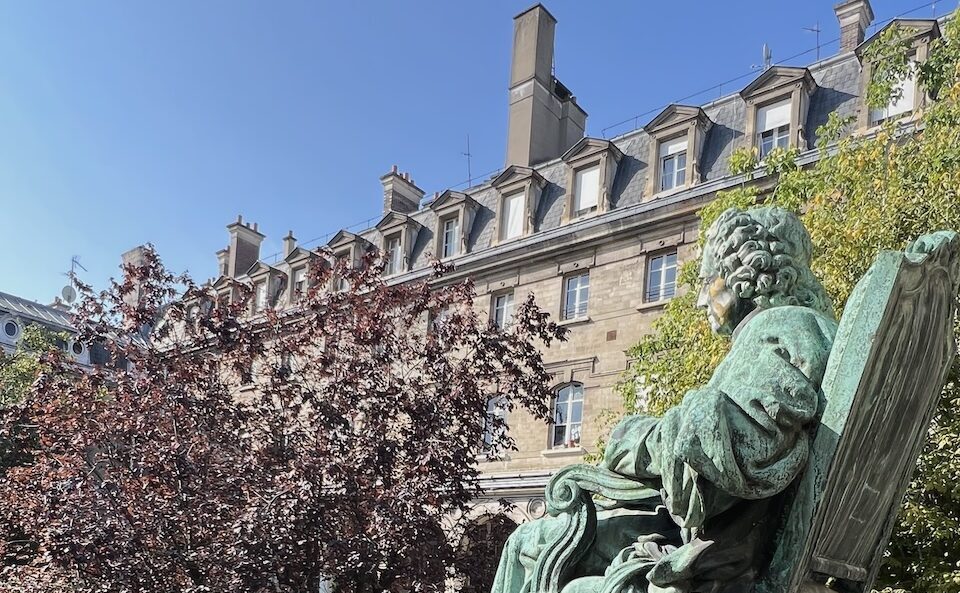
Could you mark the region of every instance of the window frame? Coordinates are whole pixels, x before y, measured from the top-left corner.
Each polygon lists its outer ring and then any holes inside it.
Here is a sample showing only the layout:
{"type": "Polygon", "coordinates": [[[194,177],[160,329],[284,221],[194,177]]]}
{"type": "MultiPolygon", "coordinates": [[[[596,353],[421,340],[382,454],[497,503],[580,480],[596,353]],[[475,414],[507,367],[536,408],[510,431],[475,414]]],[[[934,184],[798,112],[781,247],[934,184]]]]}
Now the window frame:
{"type": "Polygon", "coordinates": [[[790,144],[790,124],[784,124],[776,128],[760,132],[757,139],[758,154],[761,161],[768,156],[773,149],[779,148],[788,149],[790,144]],[[764,150],[765,136],[770,134],[770,149],[764,150]]]}
{"type": "Polygon", "coordinates": [[[499,234],[498,238],[500,242],[506,242],[515,240],[521,238],[525,235],[524,227],[525,227],[525,190],[519,189],[504,194],[501,199],[499,234]],[[516,235],[507,235],[511,227],[510,218],[511,209],[508,207],[508,203],[514,200],[519,200],[521,204],[516,214],[521,218],[517,222],[519,229],[516,235]]]}
{"type": "Polygon", "coordinates": [[[582,383],[574,381],[554,388],[550,403],[551,417],[550,429],[548,433],[548,449],[552,450],[561,449],[571,449],[580,447],[582,442],[582,432],[585,402],[585,390],[582,383]],[[559,418],[558,408],[563,402],[567,419],[559,418]],[[579,403],[579,416],[578,420],[573,420],[575,407],[579,403]],[[558,444],[557,438],[558,434],[558,427],[563,429],[563,437],[558,444]],[[567,392],[565,401],[560,403],[560,397],[563,392],[567,392]]]}
{"type": "Polygon", "coordinates": [[[573,176],[574,181],[573,186],[573,209],[572,214],[573,218],[579,218],[599,211],[602,197],[602,187],[603,183],[601,165],[598,159],[598,161],[574,169],[573,176]],[[582,178],[586,174],[596,171],[595,202],[593,206],[585,208],[580,207],[582,200],[582,189],[585,185],[582,178]]]}
{"type": "Polygon", "coordinates": [[[668,301],[676,296],[677,292],[677,276],[680,268],[679,251],[676,247],[648,254],[645,260],[643,299],[644,303],[659,303],[668,301]],[[668,294],[665,294],[665,271],[672,267],[664,264],[669,256],[673,256],[672,268],[674,271],[674,275],[672,291],[668,294]],[[655,295],[651,291],[651,284],[654,261],[658,260],[664,261],[659,270],[659,283],[655,298],[651,298],[655,295]]]}
{"type": "Polygon", "coordinates": [[[459,213],[454,215],[445,217],[440,220],[440,244],[441,260],[459,255],[461,226],[459,213]],[[454,227],[452,234],[448,232],[448,225],[452,224],[454,227]]]}
{"type": "Polygon", "coordinates": [[[665,155],[660,158],[660,165],[659,169],[660,173],[660,191],[669,191],[685,187],[686,181],[687,150],[685,149],[676,153],[665,155]],[[667,177],[667,172],[664,166],[669,162],[674,163],[670,176],[670,186],[666,188],[665,184],[667,177]],[[674,164],[683,158],[683,166],[678,166],[674,164]]]}
{"type": "Polygon", "coordinates": [[[491,295],[491,319],[500,329],[505,329],[511,325],[515,309],[515,290],[511,290],[496,292],[491,295]],[[499,319],[498,311],[503,311],[503,320],[499,319]],[[505,302],[503,307],[499,306],[502,298],[505,302]]]}
{"type": "Polygon", "coordinates": [[[294,300],[298,300],[306,294],[309,288],[308,270],[307,266],[294,267],[291,272],[293,296],[294,300]],[[301,275],[302,273],[302,279],[298,280],[301,275]],[[303,284],[300,286],[297,284],[303,284]]]}
{"type": "Polygon", "coordinates": [[[588,319],[590,284],[590,270],[584,270],[564,276],[562,285],[561,316],[561,321],[575,321],[588,319]],[[572,310],[569,301],[571,294],[571,282],[577,280],[577,286],[572,292],[575,296],[575,305],[572,310]],[[581,283],[585,277],[586,283],[581,283]]]}
{"type": "Polygon", "coordinates": [[[402,273],[404,270],[403,259],[404,261],[403,244],[403,238],[401,230],[384,236],[384,253],[385,263],[384,276],[393,276],[402,273]]]}

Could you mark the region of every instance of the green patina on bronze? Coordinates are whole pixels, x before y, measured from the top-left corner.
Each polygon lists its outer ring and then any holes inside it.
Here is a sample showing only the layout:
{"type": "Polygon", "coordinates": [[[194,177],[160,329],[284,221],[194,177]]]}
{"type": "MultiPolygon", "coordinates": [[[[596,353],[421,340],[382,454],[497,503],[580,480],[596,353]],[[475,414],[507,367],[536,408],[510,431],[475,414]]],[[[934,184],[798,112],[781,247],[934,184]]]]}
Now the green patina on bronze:
{"type": "Polygon", "coordinates": [[[612,432],[601,466],[574,465],[557,472],[546,491],[550,517],[520,526],[504,547],[493,593],[554,591],[568,593],[795,592],[832,578],[858,591],[872,583],[900,499],[953,355],[952,332],[960,262],[960,241],[952,231],[925,236],[904,252],[884,252],[858,286],[838,327],[822,287],[810,272],[811,240],[797,218],[785,209],[768,207],[724,212],[711,227],[704,250],[700,301],[717,333],[732,335],[732,349],[705,386],[687,393],[681,404],[660,418],[638,415],[625,418],[612,432]]]}

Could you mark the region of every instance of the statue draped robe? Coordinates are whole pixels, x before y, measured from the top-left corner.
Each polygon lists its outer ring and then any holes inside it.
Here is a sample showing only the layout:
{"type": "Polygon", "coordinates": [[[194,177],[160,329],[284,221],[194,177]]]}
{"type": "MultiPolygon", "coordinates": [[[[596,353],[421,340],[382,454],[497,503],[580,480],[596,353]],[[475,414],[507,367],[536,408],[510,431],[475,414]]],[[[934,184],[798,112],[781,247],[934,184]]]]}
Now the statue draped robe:
{"type": "MultiPolygon", "coordinates": [[[[642,563],[642,576],[633,586],[633,591],[655,593],[737,592],[750,590],[780,512],[780,495],[801,472],[807,461],[813,423],[822,400],[821,383],[838,324],[832,318],[807,307],[783,306],[757,311],[741,322],[734,334],[732,348],[705,387],[688,392],[681,403],[660,418],[638,415],[626,417],[612,432],[602,463],[606,468],[661,492],[663,506],[653,512],[625,509],[599,514],[596,538],[587,556],[580,560],[564,593],[600,591],[605,571],[625,562],[642,563]]],[[[493,593],[530,593],[530,573],[545,543],[555,537],[560,521],[548,518],[521,525],[505,545],[493,589],[493,593]]]]}

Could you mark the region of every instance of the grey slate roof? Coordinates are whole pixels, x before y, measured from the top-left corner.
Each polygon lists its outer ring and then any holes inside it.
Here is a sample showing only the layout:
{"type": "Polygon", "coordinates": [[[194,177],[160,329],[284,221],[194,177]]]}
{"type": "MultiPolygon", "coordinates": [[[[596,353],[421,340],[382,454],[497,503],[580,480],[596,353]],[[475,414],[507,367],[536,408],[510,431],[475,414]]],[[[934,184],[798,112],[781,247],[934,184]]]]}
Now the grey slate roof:
{"type": "MultiPolygon", "coordinates": [[[[826,122],[830,112],[836,111],[842,116],[855,115],[858,108],[860,87],[860,64],[853,51],[817,63],[808,68],[818,85],[811,97],[806,126],[809,147],[815,146],[817,127],[826,122]]],[[[746,125],[746,105],[738,92],[700,106],[713,123],[706,137],[700,164],[703,183],[729,176],[728,160],[732,152],[741,145],[746,125]]],[[[643,199],[649,169],[650,137],[641,128],[611,139],[623,154],[611,192],[611,206],[615,210],[639,204],[643,199]]],[[[559,228],[565,201],[567,164],[559,158],[533,167],[548,181],[542,192],[535,223],[534,233],[559,228]]],[[[487,179],[481,184],[465,190],[479,205],[474,224],[467,240],[468,252],[476,253],[492,246],[498,195],[487,179]]],[[[437,215],[428,207],[424,205],[409,216],[422,225],[411,253],[411,271],[428,267],[436,242],[437,215]]],[[[374,227],[356,233],[378,248],[383,239],[374,227]]]]}
{"type": "Polygon", "coordinates": [[[60,329],[74,331],[72,317],[69,313],[16,296],[0,292],[0,313],[7,312],[19,317],[46,324],[56,326],[60,329]]]}

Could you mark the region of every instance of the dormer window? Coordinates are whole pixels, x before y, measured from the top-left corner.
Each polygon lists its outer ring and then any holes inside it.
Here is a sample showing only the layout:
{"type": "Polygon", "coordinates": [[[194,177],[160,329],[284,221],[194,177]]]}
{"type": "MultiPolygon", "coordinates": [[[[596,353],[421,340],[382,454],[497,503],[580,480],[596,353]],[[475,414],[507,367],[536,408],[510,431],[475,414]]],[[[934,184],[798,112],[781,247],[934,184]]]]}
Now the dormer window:
{"type": "Polygon", "coordinates": [[[437,226],[435,234],[436,238],[434,249],[434,253],[443,259],[452,257],[466,253],[468,249],[468,238],[479,206],[475,200],[467,194],[451,190],[447,190],[433,198],[428,207],[436,214],[437,226]]]}
{"type": "Polygon", "coordinates": [[[661,143],[659,152],[660,174],[660,190],[664,191],[684,186],[686,179],[687,153],[688,144],[687,135],[661,143]]]}
{"type": "Polygon", "coordinates": [[[451,257],[457,254],[460,241],[459,219],[456,217],[449,217],[443,221],[442,226],[441,251],[441,257],[446,258],[451,257]]]}
{"type": "Polygon", "coordinates": [[[577,170],[574,177],[575,181],[574,198],[574,212],[576,216],[581,216],[587,213],[596,211],[599,203],[600,185],[600,169],[599,165],[595,165],[577,170]]]}
{"type": "Polygon", "coordinates": [[[254,312],[259,312],[264,310],[267,306],[268,284],[266,280],[264,280],[255,284],[255,291],[254,312]]]}
{"type": "Polygon", "coordinates": [[[390,211],[382,217],[376,226],[382,237],[382,242],[380,246],[380,250],[386,260],[384,272],[387,276],[396,275],[407,271],[409,263],[412,259],[412,251],[421,225],[404,213],[390,211]]]}
{"type": "Polygon", "coordinates": [[[856,48],[856,54],[862,65],[861,82],[861,105],[858,122],[861,129],[866,129],[890,120],[900,120],[908,117],[924,106],[926,99],[926,91],[917,81],[918,65],[926,61],[932,41],[942,36],[937,19],[906,19],[896,18],[880,29],[856,48]],[[896,84],[893,95],[887,105],[879,107],[870,107],[867,103],[867,91],[869,83],[873,80],[875,65],[871,60],[876,59],[868,49],[876,42],[882,42],[892,26],[898,28],[897,40],[905,42],[909,69],[907,76],[896,84]]]}
{"type": "Polygon", "coordinates": [[[816,88],[816,83],[808,69],[783,66],[772,66],[739,93],[747,105],[746,137],[749,147],[755,149],[762,160],[775,148],[807,150],[810,146],[805,132],[807,113],[811,97],[816,88]]]}
{"type": "Polygon", "coordinates": [[[612,206],[610,199],[611,191],[622,155],[621,151],[610,141],[591,138],[583,138],[567,151],[562,158],[567,164],[569,168],[566,184],[566,202],[562,217],[562,222],[568,222],[575,219],[608,211],[612,206]]]}
{"type": "Polygon", "coordinates": [[[700,183],[699,162],[705,143],[706,136],[713,124],[700,107],[673,104],[667,107],[643,129],[650,135],[650,160],[647,192],[653,196],[661,192],[668,192],[700,183]]]}
{"type": "Polygon", "coordinates": [[[756,124],[757,136],[756,145],[759,149],[759,155],[761,159],[765,157],[775,148],[788,148],[790,143],[791,99],[785,99],[772,104],[760,107],[757,111],[757,120],[756,124]]]}
{"type": "Polygon", "coordinates": [[[528,235],[536,230],[535,217],[539,204],[540,197],[546,181],[538,172],[531,168],[511,165],[494,179],[491,184],[499,194],[496,217],[497,224],[496,235],[498,242],[514,240],[528,235]]]}
{"type": "Polygon", "coordinates": [[[881,108],[870,108],[869,113],[870,126],[875,126],[892,119],[900,119],[913,113],[917,98],[917,82],[916,51],[908,57],[909,63],[909,74],[897,84],[888,104],[881,108]]]}
{"type": "Polygon", "coordinates": [[[403,253],[401,249],[401,236],[399,234],[387,238],[385,250],[386,262],[385,275],[393,275],[399,273],[403,270],[403,253]]]}
{"type": "Polygon", "coordinates": [[[524,192],[521,190],[503,197],[501,209],[500,240],[505,241],[521,237],[523,234],[524,205],[525,199],[524,192]]]}
{"type": "Polygon", "coordinates": [[[294,296],[298,298],[306,293],[307,287],[307,271],[305,267],[302,267],[295,270],[293,274],[294,280],[293,284],[294,296]]]}

